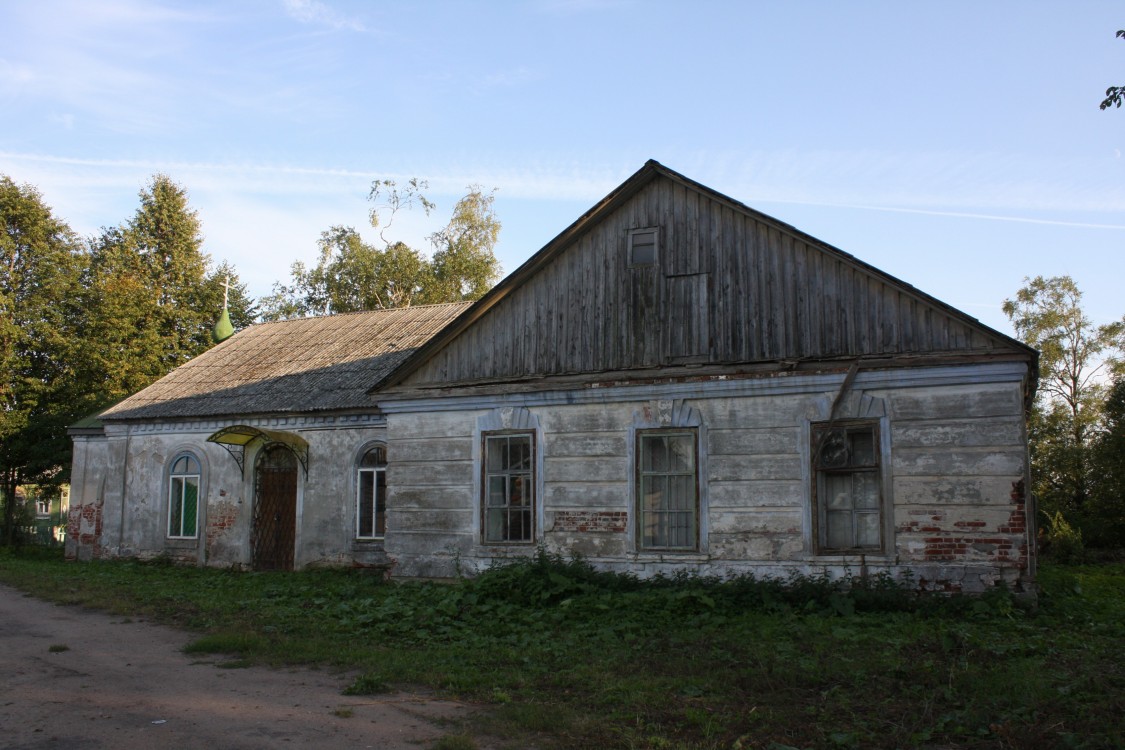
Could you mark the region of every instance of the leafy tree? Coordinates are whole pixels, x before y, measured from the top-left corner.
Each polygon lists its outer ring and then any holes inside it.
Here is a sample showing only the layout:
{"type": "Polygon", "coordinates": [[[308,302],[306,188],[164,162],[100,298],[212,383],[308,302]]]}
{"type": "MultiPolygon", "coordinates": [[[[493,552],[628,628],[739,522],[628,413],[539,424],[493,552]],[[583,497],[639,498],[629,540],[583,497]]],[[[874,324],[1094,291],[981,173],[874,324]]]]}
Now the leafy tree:
{"type": "Polygon", "coordinates": [[[222,309],[223,283],[229,278],[231,285],[230,317],[236,328],[249,324],[257,312],[231,265],[224,263],[211,270],[209,257],[202,250],[203,237],[197,212],[190,207],[186,190],[167,176],[157,174],[139,194],[140,204],[133,218],[120,227],[108,228],[92,241],[89,267],[85,277],[84,356],[88,373],[88,391],[96,401],[90,410],[139,390],[212,345],[211,330],[222,309]]]}
{"type": "Polygon", "coordinates": [[[1119,376],[1111,387],[1103,408],[1102,429],[1093,443],[1092,504],[1091,515],[1099,520],[1087,530],[1086,535],[1092,546],[1117,547],[1125,546],[1125,377],[1119,376]]]}
{"type": "Polygon", "coordinates": [[[1040,350],[1040,385],[1030,424],[1030,437],[1035,490],[1045,510],[1082,511],[1090,496],[1091,445],[1098,432],[1107,389],[1104,383],[1106,368],[1114,364],[1113,355],[1121,351],[1120,340],[1125,327],[1125,320],[1095,327],[1081,309],[1081,292],[1069,276],[1025,278],[1025,284],[1012,299],[1004,300],[1003,309],[1022,341],[1040,350]]]}
{"type": "Polygon", "coordinates": [[[493,209],[494,193],[484,194],[479,186],[470,186],[468,194],[458,201],[448,225],[430,238],[435,248],[433,261],[435,283],[429,293],[434,301],[454,301],[479,299],[500,279],[500,265],[493,253],[501,227],[493,209]]]}
{"type": "MultiPolygon", "coordinates": [[[[1104,110],[1112,106],[1119,108],[1122,106],[1123,97],[1125,97],[1125,86],[1110,86],[1105,93],[1105,98],[1100,105],[1100,109],[1104,110]]],[[[1119,30],[1115,33],[1117,38],[1125,38],[1125,30],[1119,30]]]]}
{"type": "Polygon", "coordinates": [[[318,262],[312,269],[297,261],[290,267],[290,284],[274,283],[273,293],[262,300],[263,320],[276,320],[309,315],[330,314],[474,299],[484,294],[499,278],[499,264],[492,253],[501,227],[493,212],[493,196],[473,187],[456,205],[448,225],[429,237],[435,248],[432,260],[402,242],[388,240],[387,232],[399,211],[418,205],[428,215],[436,206],[423,195],[427,182],[413,178],[400,188],[394,180],[374,181],[368,197],[375,204],[368,217],[373,228],[378,229],[383,248],[367,243],[353,227],[335,226],[321,234],[318,262]]]}
{"type": "MultiPolygon", "coordinates": [[[[5,230],[0,237],[0,495],[14,499],[16,486],[32,483],[48,487],[66,477],[70,446],[64,428],[82,416],[143,387],[211,345],[210,328],[221,311],[226,279],[231,283],[231,317],[237,327],[251,323],[257,311],[229,263],[210,270],[208,257],[201,251],[202,239],[198,214],[188,206],[186,191],[165,175],[156,175],[140,194],[140,205],[133,218],[122,226],[104,230],[90,245],[88,253],[65,223],[55,218],[36,190],[0,176],[0,212],[5,230]]],[[[8,502],[5,510],[4,541],[11,542],[14,528],[14,503],[8,502]]]]}
{"type": "Polygon", "coordinates": [[[76,300],[83,261],[80,242],[64,222],[54,217],[35,187],[18,185],[6,176],[0,176],[0,218],[4,222],[0,240],[0,491],[5,501],[3,543],[13,543],[16,517],[15,487],[29,482],[48,486],[58,481],[64,473],[69,446],[64,428],[80,414],[80,406],[61,395],[62,385],[73,382],[78,374],[74,355],[76,300]]]}
{"type": "Polygon", "coordinates": [[[427,285],[431,275],[430,265],[421,254],[399,241],[382,249],[367,244],[352,227],[335,226],[321,234],[318,265],[310,269],[298,261],[291,266],[292,283],[287,286],[275,282],[273,293],[262,300],[264,320],[274,320],[311,315],[344,313],[365,310],[410,306],[421,289],[427,285]]]}
{"type": "Polygon", "coordinates": [[[392,243],[385,237],[385,233],[400,210],[412,208],[415,204],[419,204],[427,217],[436,208],[436,204],[426,198],[422,191],[428,189],[428,181],[412,178],[400,189],[395,180],[373,180],[367,199],[375,204],[369,212],[369,222],[372,227],[380,230],[380,239],[388,246],[392,243]]]}

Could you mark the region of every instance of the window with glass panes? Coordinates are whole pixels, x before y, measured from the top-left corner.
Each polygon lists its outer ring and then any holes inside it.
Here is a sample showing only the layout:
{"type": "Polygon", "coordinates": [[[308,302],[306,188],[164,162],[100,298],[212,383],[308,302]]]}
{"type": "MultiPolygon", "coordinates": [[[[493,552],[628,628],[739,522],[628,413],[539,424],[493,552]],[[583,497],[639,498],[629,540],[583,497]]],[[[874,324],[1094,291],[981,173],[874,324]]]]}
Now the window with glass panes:
{"type": "Polygon", "coordinates": [[[198,509],[200,478],[201,473],[198,460],[190,454],[182,454],[174,460],[170,470],[169,483],[168,538],[196,538],[198,533],[198,509]]]}
{"type": "Polygon", "coordinates": [[[484,438],[484,458],[482,535],[485,542],[532,542],[534,538],[534,436],[529,433],[507,434],[486,434],[484,438]]]}
{"type": "Polygon", "coordinates": [[[698,548],[698,514],[697,433],[693,430],[683,431],[638,431],[637,456],[637,519],[639,548],[649,550],[693,550],[698,548]]]}
{"type": "Polygon", "coordinates": [[[386,498],[386,452],[384,447],[378,446],[366,452],[360,460],[357,479],[357,539],[371,539],[382,538],[385,534],[386,498]]]}
{"type": "Polygon", "coordinates": [[[629,266],[650,266],[656,264],[658,249],[658,230],[654,228],[633,229],[628,234],[629,242],[629,266]]]}
{"type": "Polygon", "coordinates": [[[813,426],[813,441],[818,547],[821,552],[867,552],[882,550],[882,504],[880,476],[878,431],[873,423],[813,426]]]}

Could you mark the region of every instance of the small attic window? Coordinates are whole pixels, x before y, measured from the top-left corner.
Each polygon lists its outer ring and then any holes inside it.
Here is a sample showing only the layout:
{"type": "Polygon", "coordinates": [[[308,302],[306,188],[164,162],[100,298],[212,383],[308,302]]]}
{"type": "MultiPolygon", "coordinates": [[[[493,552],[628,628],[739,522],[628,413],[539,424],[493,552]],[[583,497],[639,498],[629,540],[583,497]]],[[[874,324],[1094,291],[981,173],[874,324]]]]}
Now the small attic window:
{"type": "Polygon", "coordinates": [[[629,231],[628,240],[629,266],[647,266],[656,264],[658,240],[658,228],[643,228],[629,231]]]}

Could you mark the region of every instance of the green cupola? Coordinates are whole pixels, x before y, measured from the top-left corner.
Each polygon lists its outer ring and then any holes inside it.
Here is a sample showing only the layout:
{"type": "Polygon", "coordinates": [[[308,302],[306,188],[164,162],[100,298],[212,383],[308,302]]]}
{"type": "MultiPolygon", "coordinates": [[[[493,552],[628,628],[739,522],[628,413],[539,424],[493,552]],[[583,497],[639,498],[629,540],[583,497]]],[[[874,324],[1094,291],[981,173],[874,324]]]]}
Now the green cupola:
{"type": "Polygon", "coordinates": [[[219,319],[215,324],[212,331],[212,338],[215,343],[219,343],[230,337],[235,332],[231,322],[228,308],[229,286],[229,277],[223,282],[224,290],[224,300],[223,309],[219,319]]]}

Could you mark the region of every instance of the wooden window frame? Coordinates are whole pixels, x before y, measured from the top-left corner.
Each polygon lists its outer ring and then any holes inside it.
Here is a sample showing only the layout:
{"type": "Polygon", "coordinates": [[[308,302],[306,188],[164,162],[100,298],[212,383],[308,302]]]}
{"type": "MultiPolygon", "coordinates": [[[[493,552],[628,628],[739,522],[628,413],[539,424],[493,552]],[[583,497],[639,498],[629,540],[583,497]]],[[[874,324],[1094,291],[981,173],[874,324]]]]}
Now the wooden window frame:
{"type": "MultiPolygon", "coordinates": [[[[882,455],[879,422],[869,420],[850,420],[833,423],[814,423],[811,427],[811,466],[814,537],[817,553],[827,555],[850,555],[883,554],[886,548],[887,536],[885,526],[887,510],[884,484],[882,475],[884,459],[882,455]],[[825,486],[827,478],[848,476],[854,478],[858,475],[868,476],[875,486],[876,497],[873,509],[858,507],[853,503],[849,510],[849,535],[852,543],[848,546],[833,546],[829,544],[828,500],[825,486]],[[850,454],[845,457],[843,465],[838,465],[825,454],[827,435],[840,432],[846,439],[853,434],[870,433],[871,461],[854,463],[850,454]],[[856,522],[857,517],[875,515],[879,539],[878,545],[862,545],[858,543],[859,526],[856,522]]],[[[841,509],[833,509],[833,513],[844,514],[841,509]]]]}
{"type": "Polygon", "coordinates": [[[647,227],[629,230],[627,247],[629,267],[645,268],[657,265],[659,256],[659,227],[647,227]],[[651,234],[651,258],[636,260],[636,248],[649,248],[649,242],[638,243],[637,238],[651,234]]]}
{"type": "Polygon", "coordinates": [[[486,431],[481,433],[481,476],[480,505],[481,543],[488,545],[532,545],[536,543],[538,503],[536,488],[537,441],[535,431],[486,431]],[[510,466],[490,467],[489,441],[506,440],[509,448],[513,439],[526,439],[528,443],[528,464],[526,468],[514,468],[510,466]],[[492,480],[504,478],[505,503],[491,506],[489,488],[492,480]],[[490,511],[503,513],[503,531],[496,537],[490,537],[489,515],[490,511]],[[519,486],[527,502],[512,506],[511,493],[513,486],[519,486]],[[517,508],[520,529],[519,538],[512,538],[513,508],[517,508]],[[516,485],[513,480],[522,480],[516,485]]]}
{"type": "Polygon", "coordinates": [[[386,499],[387,493],[386,476],[387,462],[386,445],[376,444],[367,447],[360,455],[356,475],[355,538],[361,541],[384,540],[386,532],[386,499]],[[364,512],[366,502],[371,503],[370,533],[364,534],[364,512]],[[367,456],[376,451],[382,452],[376,459],[382,461],[372,466],[363,466],[367,456]],[[370,488],[373,492],[371,497],[364,497],[364,478],[368,473],[371,477],[370,488]]]}
{"type": "Polygon", "coordinates": [[[197,456],[187,451],[183,451],[176,454],[169,466],[168,482],[166,535],[168,539],[181,540],[199,539],[199,524],[202,494],[202,464],[197,456]],[[194,528],[191,534],[184,534],[184,508],[189,480],[194,480],[195,498],[194,528]],[[187,471],[177,471],[176,468],[182,459],[188,461],[187,471]],[[173,533],[173,522],[178,519],[178,533],[173,533]],[[173,511],[174,502],[178,504],[178,513],[173,511]],[[179,484],[178,498],[176,497],[177,483],[179,484]]]}
{"type": "MultiPolygon", "coordinates": [[[[635,438],[635,529],[637,551],[644,552],[698,552],[700,548],[701,516],[699,472],[700,462],[699,430],[692,428],[665,428],[637,430],[635,438]],[[692,519],[689,545],[645,544],[645,528],[648,519],[644,501],[645,497],[646,477],[685,477],[691,477],[690,485],[693,496],[690,505],[692,519]],[[690,471],[658,471],[645,469],[645,449],[647,440],[668,437],[689,437],[692,449],[691,456],[692,465],[690,471]]],[[[684,511],[666,511],[662,513],[683,513],[684,511]]]]}

